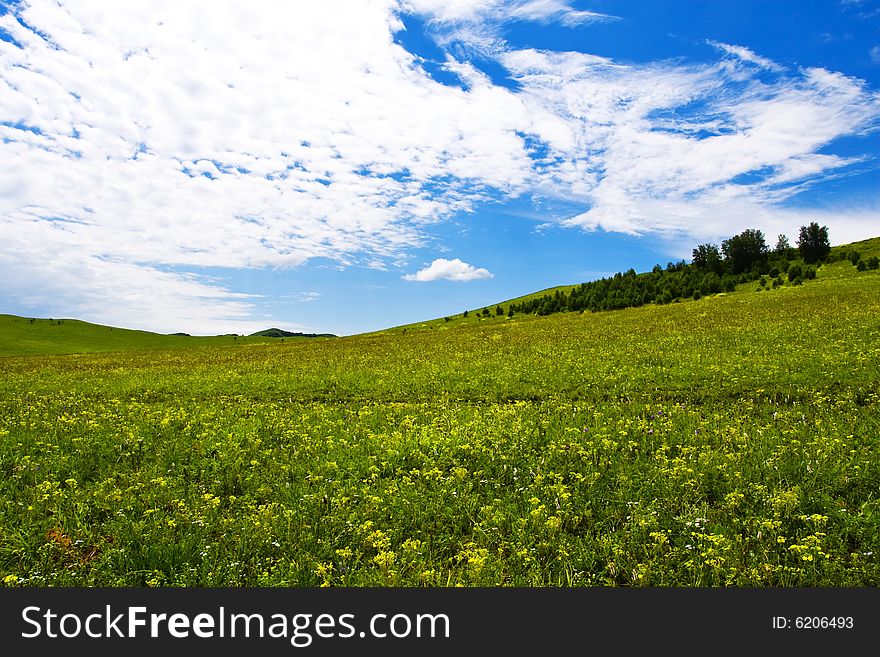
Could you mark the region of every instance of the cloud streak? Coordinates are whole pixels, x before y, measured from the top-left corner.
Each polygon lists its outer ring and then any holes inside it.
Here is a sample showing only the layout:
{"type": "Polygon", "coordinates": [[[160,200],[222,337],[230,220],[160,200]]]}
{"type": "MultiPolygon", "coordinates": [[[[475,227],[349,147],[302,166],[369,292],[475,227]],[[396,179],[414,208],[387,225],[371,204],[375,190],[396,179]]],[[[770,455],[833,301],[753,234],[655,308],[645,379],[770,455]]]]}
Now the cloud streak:
{"type": "Polygon", "coordinates": [[[404,6],[411,11],[429,16],[435,21],[448,24],[463,23],[482,24],[491,23],[498,24],[512,20],[545,22],[556,21],[571,26],[587,23],[617,20],[617,17],[597,12],[573,9],[571,1],[563,0],[408,0],[404,6]]]}
{"type": "Polygon", "coordinates": [[[738,46],[710,40],[706,43],[744,62],[756,65],[757,67],[773,71],[780,71],[784,68],[771,60],[760,56],[749,49],[742,46],[738,46]]]}

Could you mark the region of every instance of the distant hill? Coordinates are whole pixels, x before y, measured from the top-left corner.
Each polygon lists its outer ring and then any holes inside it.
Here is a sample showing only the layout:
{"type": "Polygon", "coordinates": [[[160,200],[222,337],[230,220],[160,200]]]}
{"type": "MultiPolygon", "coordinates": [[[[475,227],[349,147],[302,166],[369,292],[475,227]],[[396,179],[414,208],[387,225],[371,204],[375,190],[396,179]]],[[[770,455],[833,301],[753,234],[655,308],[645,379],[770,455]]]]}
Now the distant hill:
{"type": "MultiPolygon", "coordinates": [[[[215,336],[191,336],[185,333],[164,334],[106,326],[73,319],[30,318],[0,313],[0,357],[13,356],[43,355],[176,349],[183,348],[243,345],[275,342],[275,336],[258,335],[246,336],[231,334],[215,336]]],[[[311,337],[285,333],[284,337],[311,337]]]]}
{"type": "Polygon", "coordinates": [[[250,334],[251,337],[286,338],[290,337],[297,338],[339,337],[333,334],[325,333],[318,334],[314,333],[291,332],[276,328],[271,328],[250,334]]]}
{"type": "MultiPolygon", "coordinates": [[[[523,307],[536,300],[557,295],[569,295],[583,284],[570,284],[545,289],[510,299],[490,303],[470,309],[467,313],[460,313],[380,330],[372,333],[416,331],[430,329],[445,329],[482,322],[503,322],[512,319],[506,315],[511,307],[523,307]],[[495,312],[499,307],[503,310],[500,315],[495,312]]],[[[828,264],[823,265],[819,273],[819,278],[846,278],[857,275],[859,271],[855,265],[857,260],[867,261],[872,257],[880,257],[880,236],[864,240],[832,247],[828,264]],[[854,253],[856,257],[850,263],[849,259],[854,253]]],[[[755,291],[755,282],[749,281],[736,286],[737,292],[755,291]]],[[[537,313],[520,313],[515,315],[514,320],[521,319],[537,313]]]]}

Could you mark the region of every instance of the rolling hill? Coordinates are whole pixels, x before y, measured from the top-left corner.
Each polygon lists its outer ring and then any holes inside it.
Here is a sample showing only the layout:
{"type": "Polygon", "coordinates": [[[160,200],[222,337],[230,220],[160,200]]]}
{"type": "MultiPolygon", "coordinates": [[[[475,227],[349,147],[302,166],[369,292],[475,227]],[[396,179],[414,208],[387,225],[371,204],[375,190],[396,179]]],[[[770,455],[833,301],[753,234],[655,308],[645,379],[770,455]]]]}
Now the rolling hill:
{"type": "Polygon", "coordinates": [[[28,318],[0,313],[0,357],[37,355],[176,349],[259,344],[265,342],[278,342],[277,337],[296,339],[308,337],[301,334],[286,334],[282,336],[256,334],[249,336],[231,335],[209,336],[191,336],[181,333],[171,335],[100,325],[74,319],[52,319],[28,318]]]}
{"type": "MultiPolygon", "coordinates": [[[[236,346],[257,344],[287,339],[337,338],[334,334],[289,332],[275,327],[247,335],[191,336],[185,333],[165,334],[100,325],[74,319],[30,318],[0,313],[0,357],[48,354],[62,354],[171,349],[186,349],[196,347],[236,346]]],[[[445,330],[460,326],[472,326],[484,322],[522,321],[528,317],[521,315],[512,320],[505,315],[497,316],[493,310],[498,306],[505,308],[556,292],[569,293],[579,285],[562,285],[487,304],[483,307],[493,311],[487,316],[478,316],[476,307],[466,318],[463,314],[451,315],[375,331],[368,334],[401,333],[423,330],[445,330]]],[[[848,261],[839,259],[842,254],[857,251],[866,259],[872,256],[880,256],[880,236],[858,242],[832,247],[832,256],[836,261],[822,267],[817,278],[823,280],[852,277],[860,273],[848,261]]],[[[755,286],[752,282],[739,285],[735,293],[745,294],[755,292],[755,286]]]]}
{"type": "MultiPolygon", "coordinates": [[[[117,345],[129,351],[0,358],[0,494],[0,579],[6,586],[620,586],[877,587],[880,583],[880,457],[880,271],[859,271],[847,260],[823,266],[814,281],[757,292],[755,285],[712,298],[612,311],[521,316],[444,324],[445,330],[392,331],[331,339],[266,339],[245,349],[185,336],[126,335],[117,345]],[[129,349],[133,344],[160,345],[162,340],[184,340],[197,349],[129,349]]],[[[120,331],[73,324],[85,346],[120,331]]],[[[22,326],[6,318],[18,330],[62,331],[66,323],[22,326]]]]}
{"type": "MultiPolygon", "coordinates": [[[[506,314],[506,310],[513,304],[519,305],[537,298],[558,293],[566,294],[578,288],[580,284],[572,284],[553,287],[504,300],[495,301],[473,309],[465,316],[461,313],[410,323],[381,330],[373,333],[393,332],[407,332],[438,329],[443,330],[462,325],[475,325],[481,322],[497,323],[511,320],[506,314]],[[498,316],[494,311],[499,305],[505,310],[505,314],[498,316]],[[484,308],[491,312],[488,316],[477,314],[484,308]]],[[[859,273],[853,265],[841,257],[855,250],[866,260],[871,257],[880,257],[880,236],[863,240],[831,247],[831,259],[835,261],[822,266],[818,275],[823,280],[852,277],[859,273]]],[[[750,293],[756,291],[756,286],[752,281],[738,285],[734,293],[750,293]]],[[[512,321],[524,319],[521,314],[512,321]]]]}

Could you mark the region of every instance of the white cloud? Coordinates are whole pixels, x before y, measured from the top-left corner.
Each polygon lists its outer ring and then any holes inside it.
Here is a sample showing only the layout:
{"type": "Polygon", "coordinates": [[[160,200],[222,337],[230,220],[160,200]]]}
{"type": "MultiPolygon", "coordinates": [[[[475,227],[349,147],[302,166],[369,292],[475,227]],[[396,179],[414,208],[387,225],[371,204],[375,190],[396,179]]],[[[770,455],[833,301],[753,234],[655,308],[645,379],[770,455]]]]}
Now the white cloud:
{"type": "Polygon", "coordinates": [[[301,303],[305,303],[317,301],[321,297],[320,293],[312,291],[303,292],[292,295],[291,298],[295,301],[301,303]]]}
{"type": "Polygon", "coordinates": [[[880,46],[874,46],[869,52],[871,60],[874,64],[880,64],[880,46]]]}
{"type": "Polygon", "coordinates": [[[558,20],[568,25],[609,20],[615,20],[616,17],[596,12],[575,10],[569,0],[408,0],[404,3],[409,9],[418,13],[429,15],[434,20],[445,23],[472,23],[501,22],[509,20],[520,20],[546,22],[552,20],[558,20]]]}
{"type": "Polygon", "coordinates": [[[530,0],[519,4],[515,4],[509,8],[507,15],[511,18],[529,20],[546,21],[558,18],[563,24],[570,25],[592,22],[598,22],[615,19],[615,17],[596,12],[574,10],[569,3],[563,0],[530,0]]]}
{"type": "MultiPolygon", "coordinates": [[[[38,0],[14,5],[0,20],[0,26],[15,42],[0,40],[0,162],[16,164],[0,168],[0,269],[9,298],[36,305],[49,299],[70,316],[165,331],[244,332],[266,327],[253,319],[260,299],[236,293],[226,282],[194,275],[204,267],[253,268],[300,266],[315,258],[379,268],[396,265],[425,242],[432,224],[490,201],[531,193],[583,206],[565,225],[675,236],[744,227],[760,215],[771,224],[785,214],[784,201],[813,182],[863,167],[866,158],[834,156],[823,149],[839,137],[865,134],[878,126],[880,96],[863,82],[825,69],[784,70],[743,46],[714,43],[729,58],[698,67],[670,62],[624,65],[592,54],[513,49],[501,37],[500,25],[516,20],[577,24],[612,18],[575,8],[565,0],[438,0],[274,3],[81,0],[72,4],[38,0]],[[460,77],[466,89],[437,83],[423,68],[421,60],[395,42],[402,11],[418,11],[429,20],[441,45],[458,38],[464,49],[451,48],[445,68],[460,77]],[[519,87],[501,88],[464,57],[469,45],[503,65],[519,87]]],[[[864,238],[877,231],[868,212],[842,209],[824,215],[864,238]]],[[[489,277],[490,273],[455,260],[439,260],[406,280],[424,280],[441,269],[451,275],[489,277]]]]}
{"type": "Polygon", "coordinates": [[[476,268],[456,258],[451,260],[440,258],[434,260],[430,265],[413,274],[404,275],[403,279],[409,281],[427,282],[439,280],[447,280],[461,282],[492,278],[493,274],[483,268],[476,268]]]}
{"type": "Polygon", "coordinates": [[[784,68],[771,60],[758,55],[746,47],[728,44],[710,40],[707,43],[734,57],[762,68],[774,71],[780,71],[784,68]]]}
{"type": "Polygon", "coordinates": [[[513,21],[525,21],[545,24],[553,22],[572,28],[585,24],[619,20],[618,17],[597,12],[573,9],[569,0],[406,0],[403,5],[410,11],[425,16],[435,28],[433,36],[440,44],[453,48],[460,53],[476,54],[486,57],[494,57],[508,49],[503,33],[505,25],[513,21]]]}
{"type": "MultiPolygon", "coordinates": [[[[437,83],[416,65],[416,59],[392,40],[400,26],[391,0],[255,5],[237,2],[167,2],[32,2],[0,17],[0,25],[17,43],[0,43],[0,159],[17,164],[0,172],[0,208],[5,238],[0,247],[10,267],[3,272],[26,286],[45,258],[54,257],[59,280],[74,290],[83,263],[101,262],[107,276],[102,286],[107,299],[125,300],[156,324],[179,327],[179,309],[169,298],[186,299],[187,312],[224,331],[228,322],[214,300],[191,294],[190,279],[162,271],[212,267],[295,267],[319,256],[346,263],[392,261],[423,241],[420,226],[469,209],[487,194],[508,194],[526,186],[532,162],[516,131],[527,118],[525,108],[512,93],[483,82],[466,91],[437,83]],[[58,217],[66,219],[63,230],[51,230],[58,217]],[[23,242],[32,258],[17,250],[23,242]]],[[[83,291],[70,296],[71,313],[96,315],[83,291]]],[[[242,318],[249,308],[234,296],[224,296],[242,318]]],[[[220,285],[201,283],[223,295],[220,285]]]]}
{"type": "MultiPolygon", "coordinates": [[[[782,203],[814,182],[866,161],[861,157],[844,158],[817,152],[841,136],[863,134],[876,128],[880,112],[880,94],[870,91],[863,82],[823,69],[807,69],[773,83],[752,78],[746,71],[730,69],[726,62],[702,66],[667,64],[628,67],[584,54],[523,50],[504,53],[502,61],[522,87],[520,94],[533,117],[553,117],[533,123],[533,130],[551,150],[544,158],[553,165],[539,168],[542,192],[584,205],[586,210],[563,221],[563,225],[639,234],[696,235],[707,225],[715,225],[722,235],[751,225],[757,215],[777,215],[782,203]],[[724,217],[724,228],[711,217],[724,217]]],[[[866,215],[840,212],[863,221],[862,238],[876,233],[876,223],[866,215]]]]}

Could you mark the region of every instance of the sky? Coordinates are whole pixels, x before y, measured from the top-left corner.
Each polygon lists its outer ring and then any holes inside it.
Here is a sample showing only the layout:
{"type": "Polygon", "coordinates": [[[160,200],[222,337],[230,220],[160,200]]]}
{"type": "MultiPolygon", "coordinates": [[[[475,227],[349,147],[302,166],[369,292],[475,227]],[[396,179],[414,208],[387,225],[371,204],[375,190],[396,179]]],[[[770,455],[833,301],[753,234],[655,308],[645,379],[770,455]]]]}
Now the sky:
{"type": "Polygon", "coordinates": [[[472,310],[529,292],[685,259],[698,243],[719,242],[748,228],[761,229],[771,247],[782,233],[794,244],[800,227],[814,220],[828,227],[832,245],[880,236],[880,0],[531,0],[193,1],[0,0],[0,312],[33,317],[63,317],[164,333],[245,334],[267,328],[349,335],[472,310]]]}

